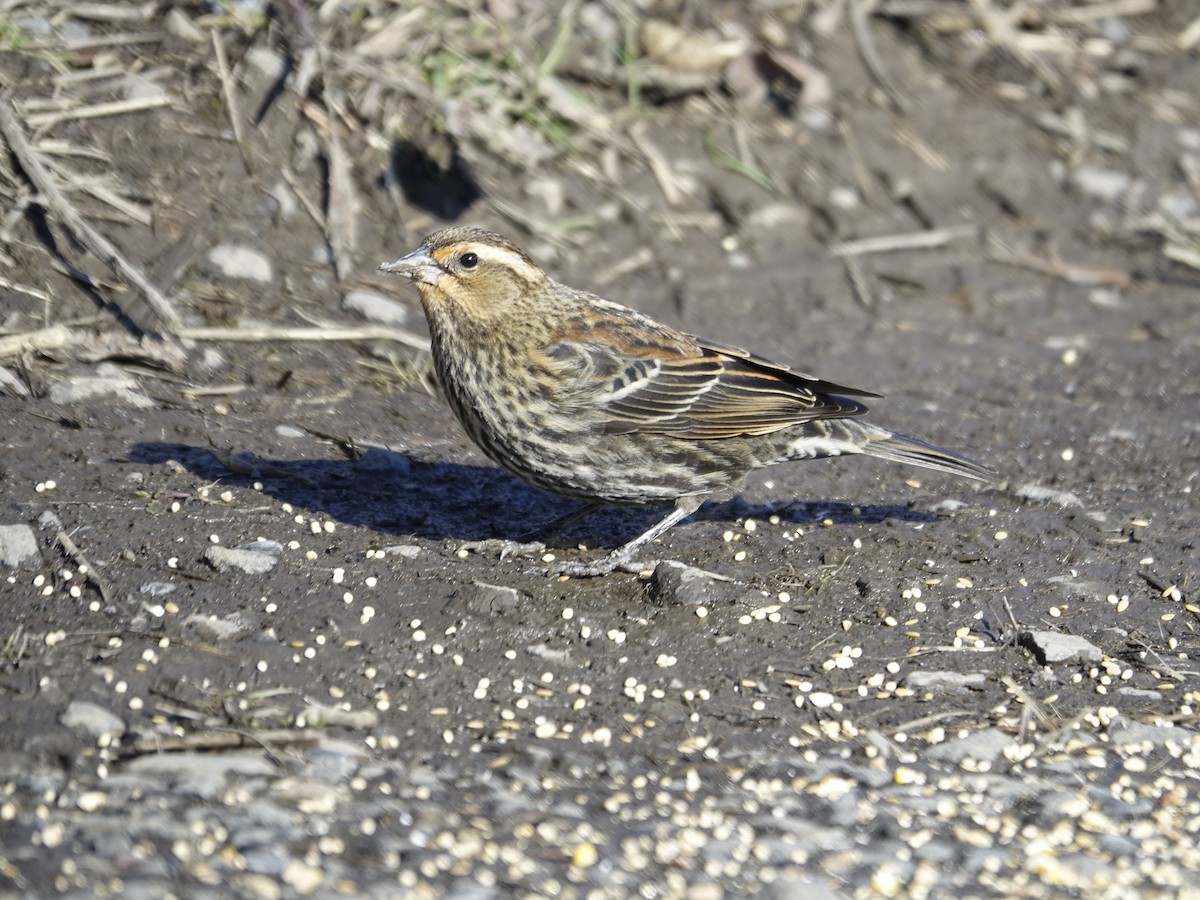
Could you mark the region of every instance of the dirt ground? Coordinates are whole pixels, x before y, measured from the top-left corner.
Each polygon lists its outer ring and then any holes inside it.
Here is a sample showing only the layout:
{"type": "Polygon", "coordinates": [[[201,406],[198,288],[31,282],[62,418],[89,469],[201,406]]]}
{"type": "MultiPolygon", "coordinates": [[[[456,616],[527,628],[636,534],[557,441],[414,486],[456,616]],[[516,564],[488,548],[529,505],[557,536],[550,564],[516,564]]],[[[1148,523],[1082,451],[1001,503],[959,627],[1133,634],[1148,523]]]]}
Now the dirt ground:
{"type": "MultiPolygon", "coordinates": [[[[1181,1],[1092,16],[1099,4],[1013,4],[930,4],[926,14],[886,3],[697,4],[631,4],[627,9],[687,30],[689,56],[752,61],[689,73],[677,60],[605,83],[575,72],[593,57],[568,50],[555,75],[594,120],[533,101],[522,53],[546,53],[560,29],[556,10],[516,0],[430,11],[411,4],[281,4],[265,25],[249,12],[209,14],[202,4],[111,5],[130,18],[72,13],[71,4],[0,2],[0,81],[22,132],[71,207],[167,297],[175,322],[77,236],[11,145],[0,160],[1,525],[31,528],[37,552],[0,572],[1,880],[9,896],[112,892],[114,877],[193,897],[254,867],[226,860],[205,871],[165,836],[113,862],[117,876],[78,863],[105,856],[85,799],[144,759],[250,750],[285,763],[330,740],[362,766],[332,813],[299,805],[307,831],[288,844],[316,882],[285,866],[236,883],[239,895],[274,896],[395,890],[466,897],[467,872],[436,864],[436,842],[400,813],[377,827],[412,843],[393,860],[316,821],[361,823],[357,791],[426,766],[447,831],[487,830],[504,864],[489,890],[531,896],[607,885],[615,897],[750,892],[787,868],[713,842],[691,865],[655,852],[631,881],[634,838],[710,805],[752,832],[747,847],[777,832],[720,801],[826,760],[908,759],[948,739],[998,729],[1043,762],[1114,719],[1196,730],[1200,608],[1200,75],[1194,7],[1181,1]],[[684,328],[887,397],[871,403],[873,420],[973,456],[1002,473],[998,488],[859,459],[788,465],[759,474],[667,534],[646,557],[679,561],[729,580],[621,574],[586,581],[548,577],[539,556],[499,556],[500,545],[573,508],[494,469],[460,429],[434,386],[415,293],[374,270],[450,220],[507,233],[552,274],[684,328]],[[524,766],[536,814],[483,801],[507,767],[524,766]],[[1099,656],[1043,661],[1034,631],[1083,637],[1099,656]],[[404,15],[411,40],[395,58],[363,52],[361,42],[404,15]],[[82,700],[116,714],[120,728],[81,728],[67,711],[82,700]],[[320,834],[345,836],[348,876],[333,880],[320,834]],[[968,690],[914,687],[924,672],[970,676],[968,690]],[[563,806],[583,810],[571,828],[542,828],[563,806]],[[163,873],[141,871],[148,853],[173,859],[163,873]],[[145,108],[95,113],[98,104],[137,100],[145,108]],[[535,872],[505,859],[506,848],[529,854],[535,872]],[[646,799],[630,816],[613,798],[646,799]]],[[[1045,874],[1021,832],[1007,839],[994,883],[949,863],[933,891],[1042,895],[1088,887],[1045,874]]],[[[920,884],[814,851],[792,880],[827,876],[830,894],[921,895],[920,884]]],[[[590,558],[639,532],[654,512],[610,509],[549,543],[555,558],[590,558]]],[[[1126,887],[1170,893],[1200,876],[1182,860],[1176,883],[1133,861],[1126,887]]],[[[586,45],[627,6],[583,3],[575,39],[586,45]]],[[[1174,759],[1168,794],[1195,817],[1197,770],[1174,759]]],[[[137,820],[143,800],[112,789],[102,814],[137,820]]],[[[237,804],[197,793],[187,804],[212,810],[237,804]]]]}

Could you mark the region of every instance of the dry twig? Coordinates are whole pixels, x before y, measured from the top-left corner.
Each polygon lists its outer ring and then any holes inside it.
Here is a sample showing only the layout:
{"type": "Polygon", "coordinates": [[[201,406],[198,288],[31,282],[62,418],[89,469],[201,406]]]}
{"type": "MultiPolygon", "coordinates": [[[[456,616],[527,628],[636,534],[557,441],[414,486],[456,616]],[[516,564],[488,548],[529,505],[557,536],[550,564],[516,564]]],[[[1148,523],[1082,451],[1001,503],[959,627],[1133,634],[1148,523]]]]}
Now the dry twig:
{"type": "Polygon", "coordinates": [[[48,128],[65,121],[98,118],[148,110],[170,105],[172,100],[169,96],[163,95],[100,103],[89,106],[30,115],[25,119],[29,127],[37,129],[48,128]]]}
{"type": "Polygon", "coordinates": [[[330,324],[313,327],[244,327],[182,327],[176,332],[179,338],[203,341],[276,342],[321,342],[375,340],[389,340],[422,350],[429,350],[429,342],[422,337],[400,329],[381,326],[344,327],[330,324]]]}
{"type": "Polygon", "coordinates": [[[27,177],[40,194],[36,201],[58,218],[62,224],[72,232],[77,240],[137,287],[157,314],[172,325],[178,325],[180,318],[169,301],[145,276],[142,271],[127,261],[111,243],[88,224],[69,202],[50,173],[42,163],[39,154],[30,144],[8,98],[0,98],[0,131],[27,177]]]}
{"type": "Polygon", "coordinates": [[[855,256],[851,255],[843,257],[843,263],[855,297],[865,309],[869,311],[874,310],[876,304],[861,265],[855,256]]]}
{"type": "Polygon", "coordinates": [[[977,226],[969,225],[904,234],[882,236],[838,243],[830,247],[830,252],[836,257],[848,257],[888,252],[939,248],[959,238],[974,236],[978,231],[977,226]]]}
{"type": "Polygon", "coordinates": [[[79,568],[81,574],[97,588],[105,604],[110,604],[112,600],[110,588],[107,583],[96,570],[65,531],[59,531],[56,537],[56,541],[66,555],[72,559],[79,568]]]}
{"type": "Polygon", "coordinates": [[[683,199],[678,187],[676,176],[662,151],[646,137],[644,123],[640,121],[629,130],[630,137],[644,157],[656,179],[669,206],[674,207],[680,206],[683,199]]]}
{"type": "Polygon", "coordinates": [[[1012,251],[993,236],[986,257],[990,261],[1031,270],[1075,284],[1091,286],[1106,286],[1124,289],[1129,287],[1132,282],[1131,276],[1127,273],[1103,267],[1090,267],[1066,262],[1056,257],[1045,259],[1012,251]]]}
{"type": "MultiPolygon", "coordinates": [[[[354,184],[352,162],[339,133],[338,117],[331,95],[334,91],[326,73],[324,93],[326,113],[323,132],[326,155],[328,160],[327,199],[325,218],[325,235],[333,255],[335,275],[340,282],[354,270],[354,256],[358,246],[359,221],[362,204],[354,184]]],[[[305,107],[311,121],[318,124],[310,108],[305,107]]]]}
{"type": "Polygon", "coordinates": [[[12,356],[18,356],[31,351],[44,351],[60,349],[80,340],[64,325],[59,324],[35,331],[7,336],[0,339],[0,360],[12,356]]]}
{"type": "Polygon", "coordinates": [[[848,12],[854,38],[860,56],[867,70],[898,112],[907,112],[909,103],[897,87],[880,60],[869,31],[868,18],[875,4],[873,0],[847,0],[848,12]]]}
{"type": "Polygon", "coordinates": [[[50,303],[54,297],[50,294],[32,287],[13,282],[0,275],[0,288],[2,288],[26,295],[42,301],[44,303],[50,303]]]}
{"type": "Polygon", "coordinates": [[[237,749],[283,747],[304,748],[315,746],[323,736],[323,732],[304,730],[273,730],[258,732],[216,731],[193,734],[182,737],[164,736],[141,739],[120,747],[120,758],[126,760],[135,757],[175,752],[217,752],[237,749]]]}
{"type": "Polygon", "coordinates": [[[218,29],[214,28],[210,33],[226,108],[237,147],[247,174],[252,174],[251,164],[245,137],[241,113],[237,98],[236,89],[228,61],[223,41],[218,29]]]}

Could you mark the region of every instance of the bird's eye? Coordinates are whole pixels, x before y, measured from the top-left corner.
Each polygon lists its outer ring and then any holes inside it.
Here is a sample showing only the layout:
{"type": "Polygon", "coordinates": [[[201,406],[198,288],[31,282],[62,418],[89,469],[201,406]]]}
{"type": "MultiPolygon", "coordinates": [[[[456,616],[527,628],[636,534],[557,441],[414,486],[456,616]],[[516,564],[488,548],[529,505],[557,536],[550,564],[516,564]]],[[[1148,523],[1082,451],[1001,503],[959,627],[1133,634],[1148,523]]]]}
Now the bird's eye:
{"type": "Polygon", "coordinates": [[[479,263],[479,258],[477,254],[473,252],[466,252],[460,258],[460,264],[465,269],[474,269],[479,263]]]}

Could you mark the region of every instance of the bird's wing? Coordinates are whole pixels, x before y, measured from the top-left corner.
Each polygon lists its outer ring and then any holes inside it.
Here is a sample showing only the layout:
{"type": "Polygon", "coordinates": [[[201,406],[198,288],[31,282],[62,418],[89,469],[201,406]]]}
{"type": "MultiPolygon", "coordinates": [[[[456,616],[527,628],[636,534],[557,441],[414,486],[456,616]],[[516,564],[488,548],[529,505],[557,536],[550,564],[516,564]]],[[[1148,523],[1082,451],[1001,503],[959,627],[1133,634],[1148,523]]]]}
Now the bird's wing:
{"type": "Polygon", "coordinates": [[[815,419],[854,416],[867,409],[844,395],[878,396],[804,375],[736,348],[681,334],[643,317],[630,320],[622,308],[620,317],[606,318],[585,330],[573,329],[570,338],[548,347],[549,354],[576,374],[568,403],[608,434],[640,432],[695,440],[766,434],[815,419]]]}

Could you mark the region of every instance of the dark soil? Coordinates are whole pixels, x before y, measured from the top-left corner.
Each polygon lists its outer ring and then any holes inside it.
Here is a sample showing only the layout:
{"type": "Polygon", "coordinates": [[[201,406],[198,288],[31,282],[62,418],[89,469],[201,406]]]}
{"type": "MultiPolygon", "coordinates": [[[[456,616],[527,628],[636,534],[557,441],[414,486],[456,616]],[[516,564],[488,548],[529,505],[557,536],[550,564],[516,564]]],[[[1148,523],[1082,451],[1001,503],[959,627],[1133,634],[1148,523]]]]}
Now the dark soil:
{"type": "MultiPolygon", "coordinates": [[[[831,719],[894,737],[936,716],[954,729],[1017,728],[1025,697],[1050,720],[1026,718],[1025,729],[1052,731],[1103,705],[1135,718],[1195,723],[1200,453],[1200,272],[1165,257],[1163,233],[1136,225],[1169,193],[1200,195],[1180,161],[1200,143],[1200,65],[1194,53],[1156,53],[1186,21],[1169,9],[1129,22],[1143,42],[1117,47],[1138,65],[1081,54],[1058,90],[1012,99],[996,86],[1034,78],[1010,56],[983,57],[971,68],[923,44],[891,18],[870,20],[877,49],[908,107],[893,111],[863,67],[848,27],[821,39],[813,64],[832,80],[829,123],[711,95],[645,107],[646,134],[684,181],[680,206],[670,207],[646,161],[618,151],[608,176],[592,177],[596,156],[564,154],[523,172],[477,150],[472,177],[540,222],[587,216],[588,228],[527,231],[478,199],[456,219],[509,233],[558,279],[626,303],[673,324],[887,397],[870,403],[875,421],[974,456],[1002,473],[997,489],[860,459],[789,465],[759,474],[673,530],[646,554],[723,574],[701,598],[657,595],[644,574],[569,581],[546,576],[539,556],[500,556],[494,539],[514,539],[574,508],[495,469],[467,439],[433,385],[427,355],[394,342],[182,341],[182,363],[164,369],[153,337],[109,354],[121,323],[61,268],[63,259],[100,281],[98,296],[153,333],[171,330],[34,204],[1,225],[3,327],[11,335],[65,322],[88,341],[0,361],[29,394],[1,386],[0,524],[31,524],[41,550],[0,584],[0,753],[21,765],[58,767],[87,784],[101,761],[115,768],[149,737],[290,728],[313,702],[378,713],[370,728],[327,729],[368,745],[376,758],[453,762],[471,751],[564,746],[599,767],[629,757],[670,772],[688,740],[763,758],[855,740],[828,732],[831,719]],[[1018,635],[1046,629],[1084,636],[1129,675],[1111,682],[1104,666],[1042,666],[1018,635]],[[105,750],[59,721],[73,699],[112,708],[128,724],[122,747],[105,750]],[[107,393],[69,404],[52,400],[51,386],[95,375],[106,356],[149,403],[107,393]],[[943,245],[842,258],[830,252],[839,242],[969,225],[943,245]],[[262,539],[284,545],[269,574],[214,570],[205,551],[262,539]],[[778,195],[706,157],[704,132],[732,151],[740,127],[778,195]],[[985,674],[985,687],[965,694],[913,694],[895,683],[919,669],[985,674]],[[1110,201],[1080,187],[1079,170],[1125,173],[1130,187],[1110,201]],[[840,713],[794,704],[804,682],[839,699],[840,713]],[[1038,125],[1048,114],[1080,116],[1077,134],[1055,134],[1038,125]],[[551,210],[540,198],[547,183],[562,187],[564,206],[551,210]],[[1044,270],[997,261],[1001,251],[1045,263],[1044,270]],[[206,628],[197,615],[235,623],[232,637],[206,628]],[[1106,152],[1094,136],[1117,135],[1125,148],[1106,152]],[[63,554],[60,530],[83,557],[63,554]]],[[[55,125],[44,137],[102,151],[105,162],[61,158],[71,169],[96,173],[152,214],[151,227],[114,220],[111,208],[76,190],[70,199],[172,298],[189,325],[358,323],[341,305],[345,290],[372,290],[408,305],[407,331],[425,329],[414,294],[374,271],[446,221],[408,205],[402,222],[382,185],[389,158],[364,112],[346,135],[363,206],[355,270],[336,280],[320,224],[273,199],[286,169],[310,203],[326,203],[326,165],[312,152],[314,107],[286,91],[247,132],[248,172],[231,137],[208,47],[169,39],[138,58],[164,68],[170,107],[55,125]],[[253,248],[272,262],[270,282],[224,279],[207,257],[222,242],[253,248]]],[[[556,558],[592,557],[639,532],[658,510],[608,510],[550,543],[556,558]]],[[[0,76],[18,103],[48,95],[43,65],[14,53],[0,61],[0,76]]],[[[264,101],[271,79],[234,58],[243,114],[264,101]]],[[[21,870],[32,892],[47,891],[67,844],[21,870]]],[[[18,208],[25,181],[11,156],[3,161],[3,212],[18,208]]]]}

